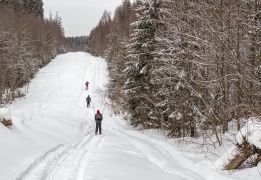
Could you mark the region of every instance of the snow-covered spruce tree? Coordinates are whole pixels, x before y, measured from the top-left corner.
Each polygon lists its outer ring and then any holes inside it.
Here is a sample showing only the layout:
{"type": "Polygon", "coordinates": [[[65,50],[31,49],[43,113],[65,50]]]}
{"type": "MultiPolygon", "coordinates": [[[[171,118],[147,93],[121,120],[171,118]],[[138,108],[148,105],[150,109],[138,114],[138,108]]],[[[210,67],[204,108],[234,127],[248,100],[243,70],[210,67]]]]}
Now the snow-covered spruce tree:
{"type": "Polygon", "coordinates": [[[137,21],[132,24],[133,28],[133,32],[132,32],[129,46],[128,59],[129,59],[128,66],[125,71],[126,75],[127,82],[125,84],[125,90],[127,98],[127,106],[132,116],[132,121],[135,126],[140,124],[146,127],[160,127],[160,121],[155,114],[157,110],[155,106],[155,101],[153,78],[152,72],[157,64],[156,60],[157,52],[157,46],[160,44],[157,40],[156,35],[158,31],[162,25],[162,18],[163,14],[162,8],[165,1],[159,0],[142,0],[138,1],[137,16],[137,21]]]}
{"type": "Polygon", "coordinates": [[[188,2],[186,5],[185,1],[170,1],[164,11],[165,12],[163,29],[157,34],[157,38],[160,43],[159,44],[157,52],[157,65],[154,70],[153,73],[155,85],[157,101],[156,107],[161,112],[161,122],[163,125],[164,129],[170,130],[170,136],[180,137],[189,135],[194,137],[196,124],[204,117],[201,112],[202,100],[199,87],[193,82],[200,77],[200,71],[201,67],[198,63],[198,59],[197,55],[204,51],[204,45],[196,40],[198,35],[194,29],[201,28],[193,14],[193,6],[188,7],[188,2]]]}

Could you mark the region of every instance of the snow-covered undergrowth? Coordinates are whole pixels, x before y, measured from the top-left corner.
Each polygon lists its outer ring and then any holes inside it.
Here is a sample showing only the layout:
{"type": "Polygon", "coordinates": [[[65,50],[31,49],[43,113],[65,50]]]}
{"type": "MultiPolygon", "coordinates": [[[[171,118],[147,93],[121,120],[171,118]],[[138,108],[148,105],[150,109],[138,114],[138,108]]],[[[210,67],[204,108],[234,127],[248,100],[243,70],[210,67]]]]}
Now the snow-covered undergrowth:
{"type": "Polygon", "coordinates": [[[261,178],[261,163],[259,163],[257,167],[252,167],[246,164],[243,165],[241,169],[231,171],[223,170],[224,168],[229,162],[232,159],[240,152],[236,144],[240,145],[243,141],[244,138],[247,138],[252,145],[259,145],[261,139],[260,130],[260,118],[253,117],[248,119],[241,119],[240,123],[242,128],[240,132],[237,131],[237,121],[233,120],[229,125],[229,131],[218,138],[222,141],[222,146],[219,146],[214,134],[208,134],[203,137],[197,138],[184,138],[176,140],[170,140],[178,145],[179,150],[183,152],[186,157],[191,158],[195,162],[203,166],[209,166],[223,174],[232,179],[245,179],[256,180],[261,178]]]}
{"type": "Polygon", "coordinates": [[[194,145],[185,145],[181,151],[174,140],[168,139],[165,135],[153,130],[138,131],[128,125],[124,119],[124,115],[114,115],[107,97],[106,85],[109,81],[106,61],[100,58],[93,57],[85,53],[68,53],[57,57],[49,65],[42,69],[31,83],[26,97],[10,105],[10,108],[14,125],[10,130],[0,124],[0,180],[18,180],[65,180],[69,179],[78,180],[132,180],[136,179],[151,180],[217,180],[246,179],[255,180],[260,179],[257,169],[251,169],[251,177],[247,171],[242,171],[231,174],[223,171],[217,171],[213,163],[215,159],[210,156],[207,160],[204,154],[197,153],[194,145]],[[94,112],[98,108],[104,115],[103,126],[103,135],[94,136],[94,112]],[[92,97],[91,108],[87,109],[85,99],[88,94],[92,97]],[[90,83],[90,91],[84,91],[84,84],[87,79],[90,83]]]}

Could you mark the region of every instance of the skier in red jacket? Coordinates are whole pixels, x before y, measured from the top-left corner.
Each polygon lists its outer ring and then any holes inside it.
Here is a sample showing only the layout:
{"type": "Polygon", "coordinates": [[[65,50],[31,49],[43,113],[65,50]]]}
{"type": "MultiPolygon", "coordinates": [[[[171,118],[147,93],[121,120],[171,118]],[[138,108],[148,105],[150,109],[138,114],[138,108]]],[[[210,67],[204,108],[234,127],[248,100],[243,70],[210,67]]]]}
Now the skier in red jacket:
{"type": "Polygon", "coordinates": [[[102,134],[101,124],[103,119],[103,117],[99,110],[97,110],[97,113],[95,115],[96,127],[95,134],[97,135],[99,129],[99,134],[102,134]]]}

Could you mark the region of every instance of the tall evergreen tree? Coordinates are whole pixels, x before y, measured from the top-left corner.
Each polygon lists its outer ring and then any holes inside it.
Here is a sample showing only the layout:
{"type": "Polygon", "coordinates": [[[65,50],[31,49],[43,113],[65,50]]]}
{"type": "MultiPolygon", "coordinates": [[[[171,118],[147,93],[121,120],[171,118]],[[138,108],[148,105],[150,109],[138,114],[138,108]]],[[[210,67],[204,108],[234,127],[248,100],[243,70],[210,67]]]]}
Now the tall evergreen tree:
{"type": "Polygon", "coordinates": [[[154,87],[152,82],[153,80],[152,74],[151,72],[156,64],[155,62],[157,53],[156,51],[158,43],[156,37],[157,31],[160,27],[162,25],[161,16],[162,1],[158,0],[144,0],[138,1],[137,16],[137,21],[133,23],[133,33],[131,34],[131,38],[129,48],[129,66],[126,71],[126,76],[127,80],[125,88],[126,94],[127,94],[129,111],[130,111],[132,115],[132,119],[134,124],[141,124],[148,127],[158,123],[154,123],[158,120],[154,115],[155,108],[154,103],[154,99],[152,91],[154,87]]]}

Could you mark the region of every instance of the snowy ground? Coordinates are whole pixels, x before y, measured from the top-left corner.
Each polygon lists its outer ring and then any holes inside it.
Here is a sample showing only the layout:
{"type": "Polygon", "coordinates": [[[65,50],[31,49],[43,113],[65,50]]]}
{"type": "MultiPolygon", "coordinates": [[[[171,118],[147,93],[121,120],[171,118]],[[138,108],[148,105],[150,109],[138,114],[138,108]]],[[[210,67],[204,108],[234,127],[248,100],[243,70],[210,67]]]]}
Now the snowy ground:
{"type": "Polygon", "coordinates": [[[168,140],[163,136],[152,131],[146,132],[140,132],[133,129],[125,122],[121,116],[115,116],[110,108],[106,93],[106,83],[108,83],[108,74],[105,61],[85,53],[69,53],[57,57],[53,62],[41,70],[37,76],[31,83],[28,95],[23,99],[16,102],[10,106],[13,120],[15,125],[11,130],[0,125],[0,179],[7,180],[17,179],[26,180],[36,180],[40,179],[53,180],[134,180],[174,180],[213,180],[248,179],[255,180],[260,179],[258,171],[251,177],[247,171],[241,171],[237,173],[230,173],[216,170],[211,162],[203,159],[201,154],[181,152],[173,142],[168,140]],[[100,109],[104,116],[103,127],[103,135],[94,136],[94,113],[95,109],[100,109]],[[85,99],[88,94],[92,97],[91,108],[87,109],[85,99]],[[87,79],[90,83],[90,91],[85,91],[84,84],[87,79]]]}

